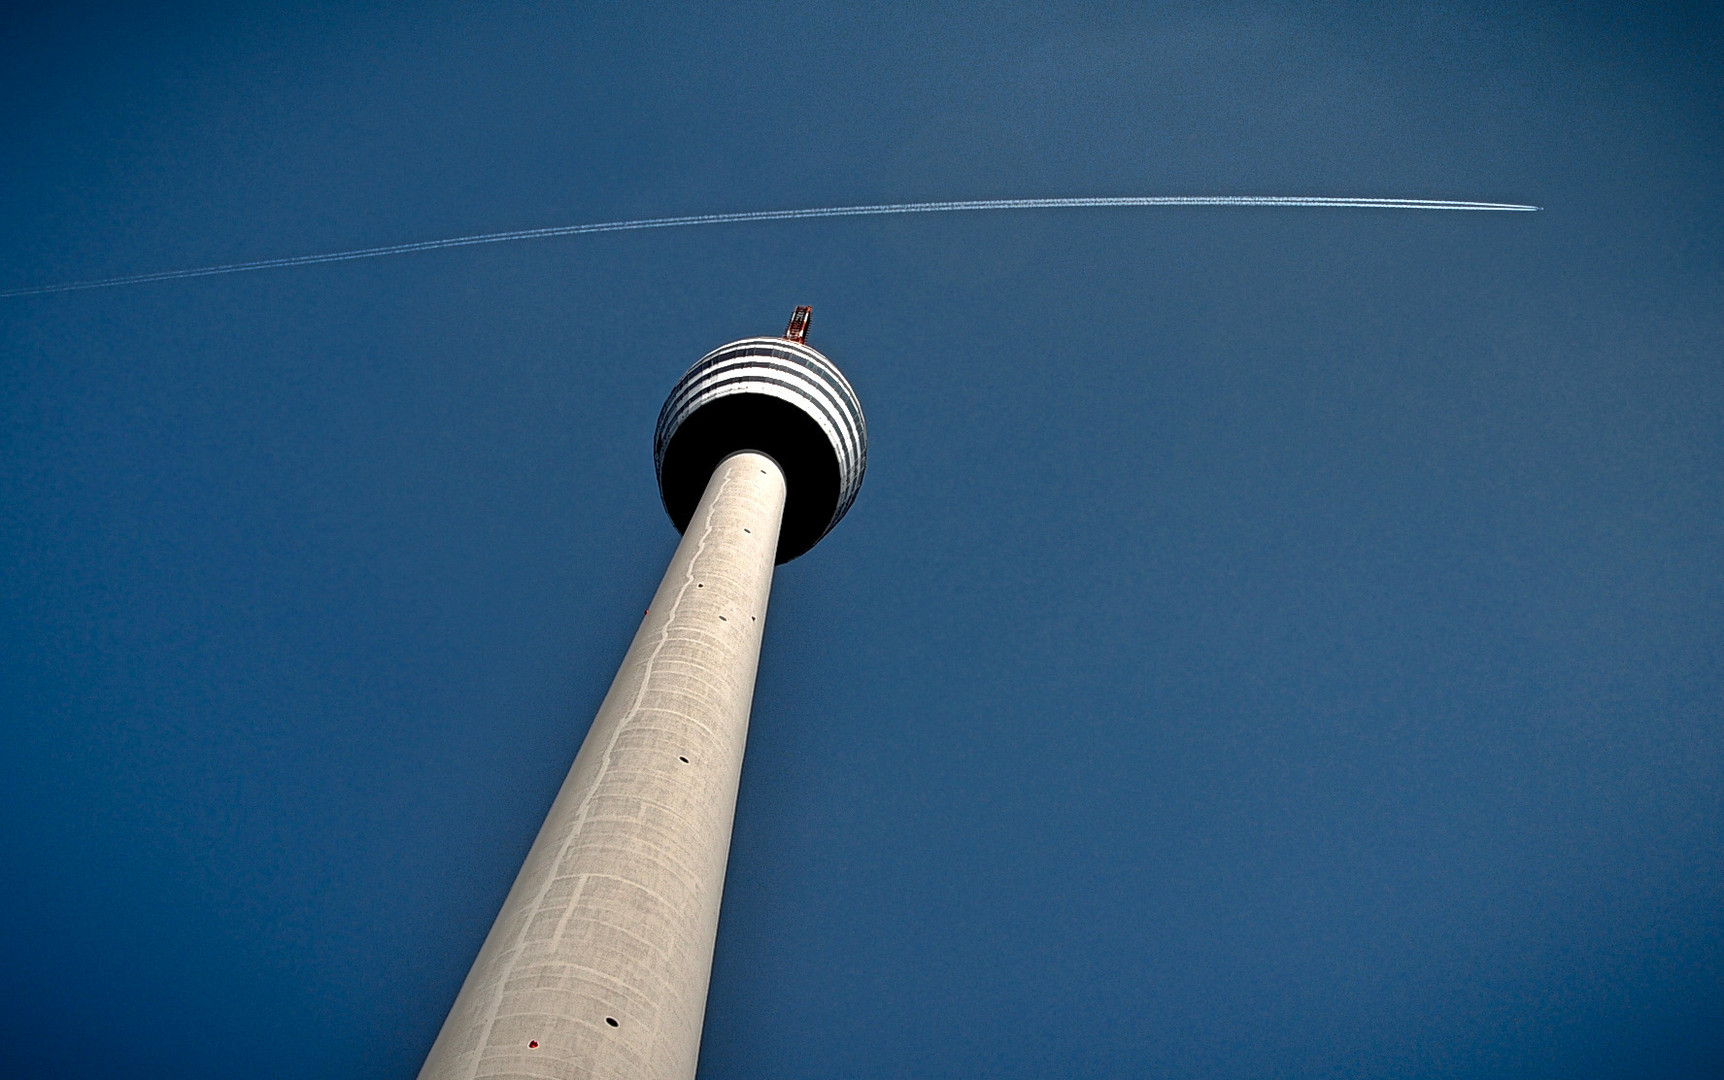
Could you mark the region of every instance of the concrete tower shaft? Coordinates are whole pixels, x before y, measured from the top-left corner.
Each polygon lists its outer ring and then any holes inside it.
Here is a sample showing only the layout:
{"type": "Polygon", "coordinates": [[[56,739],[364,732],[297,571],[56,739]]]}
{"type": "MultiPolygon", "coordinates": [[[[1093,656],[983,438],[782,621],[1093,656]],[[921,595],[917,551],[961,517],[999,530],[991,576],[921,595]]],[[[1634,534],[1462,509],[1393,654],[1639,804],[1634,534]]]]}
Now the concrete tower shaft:
{"type": "Polygon", "coordinates": [[[728,456],[715,469],[616,678],[420,1073],[420,1080],[497,1078],[687,1080],[694,1075],[754,682],[786,491],[783,473],[771,458],[746,452],[728,456]]]}
{"type": "Polygon", "coordinates": [[[617,675],[421,1070],[420,1080],[479,1080],[485,1078],[692,1080],[696,1065],[754,683],[774,565],[806,552],[842,517],[854,500],[866,463],[866,427],[853,389],[830,361],[802,342],[810,314],[805,307],[791,319],[790,338],[737,341],[704,357],[680,379],[659,417],[654,456],[665,504],[683,537],[617,675]]]}

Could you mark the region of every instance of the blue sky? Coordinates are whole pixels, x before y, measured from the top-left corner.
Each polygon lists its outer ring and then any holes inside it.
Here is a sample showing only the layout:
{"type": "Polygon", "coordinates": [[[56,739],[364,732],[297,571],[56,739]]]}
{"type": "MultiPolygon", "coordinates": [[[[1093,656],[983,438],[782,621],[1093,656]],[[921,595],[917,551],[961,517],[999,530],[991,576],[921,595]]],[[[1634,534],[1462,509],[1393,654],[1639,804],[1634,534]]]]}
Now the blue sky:
{"type": "Polygon", "coordinates": [[[1541,204],[1538,215],[1278,210],[1119,210],[794,222],[585,237],[0,302],[0,1073],[60,1077],[412,1077],[509,884],[676,541],[652,483],[651,426],[670,383],[701,353],[814,305],[813,341],[847,370],[869,414],[870,474],[848,518],[776,579],[703,1044],[702,1076],[1701,1076],[1724,1065],[1724,585],[1720,18],[1706,9],[1525,6],[742,6],[735,9],[233,5],[14,7],[0,23],[0,288],[580,221],[867,202],[1052,195],[1295,194],[1472,198],[1541,204]]]}

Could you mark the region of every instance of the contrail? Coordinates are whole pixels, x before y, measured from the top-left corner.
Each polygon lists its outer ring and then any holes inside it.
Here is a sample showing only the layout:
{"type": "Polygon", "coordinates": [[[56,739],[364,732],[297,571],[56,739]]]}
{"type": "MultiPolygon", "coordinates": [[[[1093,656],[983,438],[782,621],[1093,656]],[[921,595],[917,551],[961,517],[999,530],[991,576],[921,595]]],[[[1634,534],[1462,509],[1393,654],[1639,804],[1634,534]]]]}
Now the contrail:
{"type": "Polygon", "coordinates": [[[484,244],[611,232],[753,222],[968,211],[1091,208],[1223,206],[1228,207],[1294,207],[1527,212],[1542,209],[1532,205],[1452,200],[1296,196],[1126,196],[976,200],[883,204],[723,213],[604,222],[480,234],[324,253],[223,264],[12,289],[0,291],[0,299],[50,294],[251,271],[347,261],[484,244]]]}

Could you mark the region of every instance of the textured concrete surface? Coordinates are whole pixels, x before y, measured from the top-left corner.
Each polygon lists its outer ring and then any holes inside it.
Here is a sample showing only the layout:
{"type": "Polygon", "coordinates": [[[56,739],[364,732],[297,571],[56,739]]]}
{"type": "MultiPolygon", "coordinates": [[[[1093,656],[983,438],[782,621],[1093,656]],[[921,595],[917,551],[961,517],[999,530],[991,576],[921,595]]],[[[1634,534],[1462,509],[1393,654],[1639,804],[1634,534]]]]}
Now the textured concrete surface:
{"type": "Polygon", "coordinates": [[[766,456],[742,452],[720,463],[548,816],[420,1073],[421,1080],[471,1080],[507,1077],[684,1080],[694,1076],[752,695],[786,489],[779,467],[766,456]]]}

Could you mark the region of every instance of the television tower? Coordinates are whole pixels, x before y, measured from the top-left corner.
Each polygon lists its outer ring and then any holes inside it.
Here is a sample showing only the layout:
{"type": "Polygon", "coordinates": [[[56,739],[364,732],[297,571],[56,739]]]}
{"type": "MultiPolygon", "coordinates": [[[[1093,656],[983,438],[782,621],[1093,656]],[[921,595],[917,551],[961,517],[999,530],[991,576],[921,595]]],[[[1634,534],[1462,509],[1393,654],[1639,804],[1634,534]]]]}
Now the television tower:
{"type": "Polygon", "coordinates": [[[419,1074],[420,1080],[497,1078],[691,1080],[696,1068],[724,877],[773,566],[806,553],[845,515],[859,490],[866,463],[867,435],[859,400],[838,367],[805,342],[811,309],[798,306],[783,337],[742,339],[710,352],[681,376],[660,413],[654,439],[655,466],[664,506],[683,538],[540,831],[419,1074]]]}

